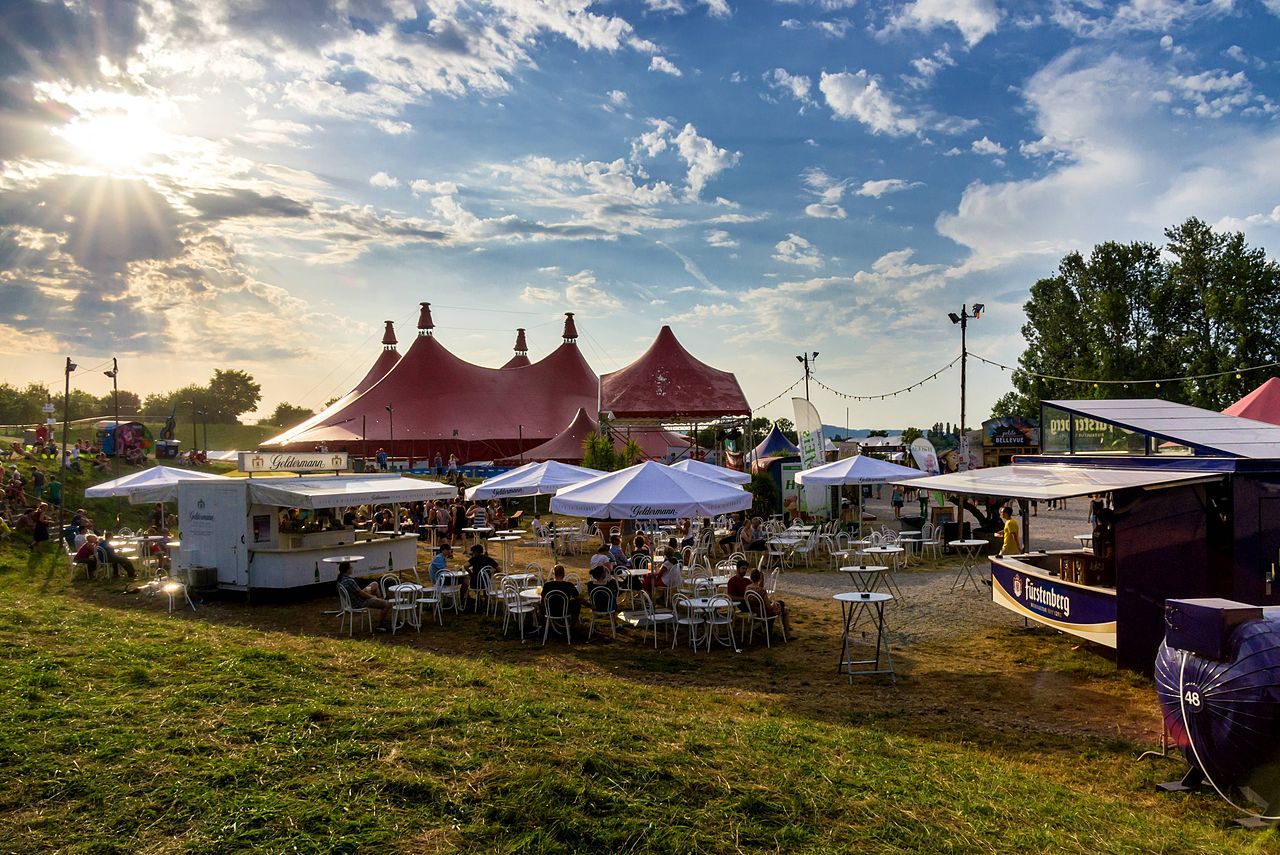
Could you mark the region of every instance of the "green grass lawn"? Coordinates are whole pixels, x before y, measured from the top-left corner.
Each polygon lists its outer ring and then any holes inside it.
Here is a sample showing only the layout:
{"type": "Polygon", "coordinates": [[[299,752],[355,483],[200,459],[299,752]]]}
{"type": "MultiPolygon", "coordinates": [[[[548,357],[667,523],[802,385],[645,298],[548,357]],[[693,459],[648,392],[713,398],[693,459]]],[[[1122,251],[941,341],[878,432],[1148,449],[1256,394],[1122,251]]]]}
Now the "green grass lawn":
{"type": "MultiPolygon", "coordinates": [[[[926,720],[894,712],[889,684],[859,683],[847,692],[880,699],[864,708],[822,710],[798,700],[806,686],[762,649],[731,665],[759,671],[759,691],[718,680],[716,660],[621,643],[599,659],[561,647],[538,651],[496,637],[489,652],[437,650],[253,625],[252,606],[240,623],[164,613],[163,607],[69,582],[62,556],[29,557],[23,546],[0,547],[0,578],[8,593],[0,605],[0,839],[14,852],[940,852],[1218,853],[1276,851],[1277,834],[1225,830],[1230,811],[1217,798],[1157,796],[1153,784],[1181,773],[1172,762],[1135,763],[1138,747],[1123,740],[1088,738],[1021,721],[979,721],[942,711],[926,720]]],[[[1061,655],[1047,642],[1019,653],[1024,660],[1061,655]]]]}

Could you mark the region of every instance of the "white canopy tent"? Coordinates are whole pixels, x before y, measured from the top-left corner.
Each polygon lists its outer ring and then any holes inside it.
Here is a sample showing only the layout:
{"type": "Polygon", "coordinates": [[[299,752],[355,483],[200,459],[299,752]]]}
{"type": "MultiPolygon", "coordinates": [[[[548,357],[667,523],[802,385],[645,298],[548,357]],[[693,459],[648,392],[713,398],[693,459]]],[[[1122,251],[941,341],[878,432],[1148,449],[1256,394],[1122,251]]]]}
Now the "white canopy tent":
{"type": "Polygon", "coordinates": [[[606,473],[599,470],[552,461],[529,463],[496,476],[468,489],[465,495],[468,500],[473,500],[554,494],[561,489],[590,480],[606,473]]]}
{"type": "Polygon", "coordinates": [[[943,492],[1037,500],[1054,500],[1114,491],[1129,488],[1155,488],[1163,485],[1200,480],[1221,480],[1222,474],[1217,472],[1161,469],[1121,469],[1060,464],[1019,464],[951,473],[914,481],[912,486],[943,492]]]}
{"type": "Polygon", "coordinates": [[[687,472],[652,461],[646,461],[631,467],[603,475],[584,483],[561,490],[551,501],[551,511],[572,516],[616,519],[669,519],[683,517],[709,517],[751,508],[753,496],[738,486],[687,472]]]}
{"type": "Polygon", "coordinates": [[[386,476],[344,476],[289,478],[262,478],[249,480],[250,498],[254,503],[282,507],[294,507],[313,510],[364,504],[395,504],[455,497],[457,489],[450,485],[396,475],[386,476]]]}
{"type": "MultiPolygon", "coordinates": [[[[874,457],[859,454],[796,473],[796,483],[803,486],[840,486],[898,482],[926,477],[926,473],[874,457]]],[[[862,489],[857,490],[859,537],[862,529],[862,489]]]]}
{"type": "Polygon", "coordinates": [[[751,474],[691,459],[685,459],[671,465],[672,468],[731,483],[745,485],[751,481],[751,474]]]}
{"type": "Polygon", "coordinates": [[[107,498],[120,497],[127,498],[131,504],[142,504],[177,501],[179,482],[186,480],[227,480],[223,475],[158,465],[87,488],[84,494],[86,498],[107,498]]]}

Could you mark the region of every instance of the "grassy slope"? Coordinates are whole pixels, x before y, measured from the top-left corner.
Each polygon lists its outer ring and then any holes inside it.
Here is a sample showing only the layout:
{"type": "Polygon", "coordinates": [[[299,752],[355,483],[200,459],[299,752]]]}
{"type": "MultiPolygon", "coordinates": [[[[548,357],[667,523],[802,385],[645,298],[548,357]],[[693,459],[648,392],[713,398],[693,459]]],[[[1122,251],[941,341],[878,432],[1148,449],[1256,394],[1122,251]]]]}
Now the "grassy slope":
{"type": "MultiPolygon", "coordinates": [[[[208,428],[208,448],[212,450],[250,450],[256,448],[260,442],[281,432],[282,428],[265,425],[217,424],[209,423],[208,428]]],[[[71,426],[68,432],[69,441],[74,442],[78,439],[94,440],[96,435],[92,425],[71,426]]],[[[181,443],[180,448],[185,450],[191,447],[192,431],[190,422],[179,421],[176,437],[181,443]]],[[[164,422],[144,422],[155,438],[159,437],[164,422]]],[[[199,447],[203,449],[205,442],[205,429],[202,424],[195,429],[199,447]]],[[[60,445],[62,437],[61,425],[54,429],[54,441],[60,445]]],[[[21,437],[0,437],[7,448],[7,443],[21,437]]]]}

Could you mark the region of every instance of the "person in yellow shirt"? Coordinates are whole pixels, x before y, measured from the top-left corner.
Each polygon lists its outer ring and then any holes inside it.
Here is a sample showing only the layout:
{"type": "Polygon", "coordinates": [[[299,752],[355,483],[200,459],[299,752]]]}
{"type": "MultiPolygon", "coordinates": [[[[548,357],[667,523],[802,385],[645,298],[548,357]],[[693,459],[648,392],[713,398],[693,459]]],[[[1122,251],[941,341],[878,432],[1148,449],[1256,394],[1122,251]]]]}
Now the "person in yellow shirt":
{"type": "Polygon", "coordinates": [[[1018,521],[1014,519],[1011,507],[1005,506],[999,511],[1004,523],[1002,534],[1002,540],[1001,555],[1007,555],[1018,554],[1022,552],[1020,537],[1020,530],[1018,521]]]}

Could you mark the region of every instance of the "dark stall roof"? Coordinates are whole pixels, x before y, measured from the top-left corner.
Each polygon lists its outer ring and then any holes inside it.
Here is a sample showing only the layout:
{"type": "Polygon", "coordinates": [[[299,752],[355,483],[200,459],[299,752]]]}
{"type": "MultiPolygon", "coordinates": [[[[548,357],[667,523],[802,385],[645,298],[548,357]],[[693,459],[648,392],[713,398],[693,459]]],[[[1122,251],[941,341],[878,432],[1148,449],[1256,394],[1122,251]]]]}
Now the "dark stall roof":
{"type": "Polygon", "coordinates": [[[1280,426],[1158,399],[1115,399],[1111,400],[1064,400],[1042,401],[1043,405],[1193,448],[1199,453],[1251,458],[1280,458],[1280,426]]]}

